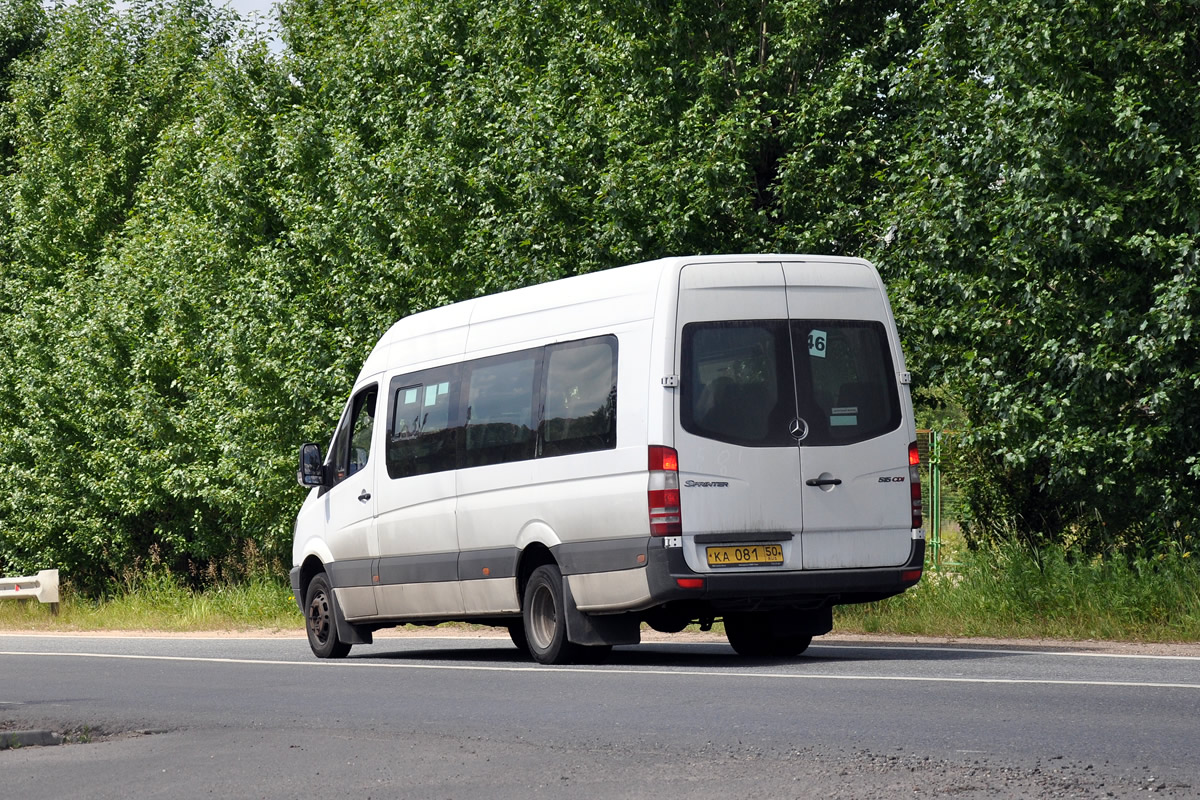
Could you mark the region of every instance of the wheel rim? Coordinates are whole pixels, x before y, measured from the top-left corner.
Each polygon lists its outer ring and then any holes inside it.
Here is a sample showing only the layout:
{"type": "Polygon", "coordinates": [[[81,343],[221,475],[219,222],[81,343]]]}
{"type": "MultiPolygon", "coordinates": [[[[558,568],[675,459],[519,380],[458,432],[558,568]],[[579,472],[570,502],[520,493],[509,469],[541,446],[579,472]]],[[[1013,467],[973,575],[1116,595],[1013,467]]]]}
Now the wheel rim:
{"type": "Polygon", "coordinates": [[[309,607],[308,622],[310,631],[319,644],[324,644],[328,639],[331,626],[330,611],[325,592],[316,592],[309,607]]]}
{"type": "Polygon", "coordinates": [[[553,642],[557,625],[557,611],[554,596],[549,586],[543,584],[537,586],[531,598],[530,609],[531,624],[527,631],[528,638],[540,650],[546,650],[553,642]]]}

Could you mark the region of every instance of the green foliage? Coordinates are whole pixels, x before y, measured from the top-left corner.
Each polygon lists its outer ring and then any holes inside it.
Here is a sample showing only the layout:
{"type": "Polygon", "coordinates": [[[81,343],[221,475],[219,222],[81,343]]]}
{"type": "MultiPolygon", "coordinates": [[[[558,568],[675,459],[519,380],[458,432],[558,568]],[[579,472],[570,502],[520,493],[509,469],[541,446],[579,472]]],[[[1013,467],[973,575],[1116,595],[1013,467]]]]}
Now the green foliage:
{"type": "Polygon", "coordinates": [[[204,440],[191,437],[167,397],[178,397],[178,363],[208,344],[180,332],[170,314],[179,299],[176,275],[195,275],[191,260],[176,261],[169,242],[148,242],[138,235],[144,228],[155,155],[170,142],[163,136],[179,123],[194,125],[205,79],[232,33],[229,21],[196,4],[164,5],[136,4],[124,15],[97,2],[55,8],[44,44],[16,60],[6,116],[16,151],[5,179],[7,231],[0,309],[4,315],[0,344],[6,356],[0,367],[0,464],[0,557],[16,569],[55,564],[93,591],[154,544],[176,555],[209,556],[196,532],[210,521],[189,477],[204,440]]]}
{"type": "Polygon", "coordinates": [[[299,633],[303,628],[303,618],[286,582],[278,576],[243,579],[238,584],[216,583],[201,590],[190,587],[184,580],[172,574],[158,572],[115,588],[99,598],[91,598],[71,592],[64,595],[57,615],[52,615],[47,607],[35,602],[0,603],[0,629],[34,631],[89,631],[93,630],[146,631],[228,631],[266,629],[299,633]]]}
{"type": "Polygon", "coordinates": [[[299,98],[288,119],[288,164],[299,172],[286,202],[294,251],[355,279],[372,279],[376,291],[360,297],[369,330],[377,330],[398,315],[468,296],[666,254],[799,247],[833,250],[853,247],[854,228],[829,210],[857,205],[876,165],[884,87],[879,63],[910,45],[895,22],[904,2],[833,11],[816,2],[737,3],[702,9],[691,3],[494,2],[376,3],[367,14],[354,2],[293,2],[284,7],[284,29],[299,98]]]}
{"type": "Polygon", "coordinates": [[[9,88],[13,79],[13,69],[22,59],[40,47],[45,37],[45,14],[39,0],[0,0],[0,129],[5,135],[0,140],[0,172],[7,173],[9,168],[7,164],[13,153],[12,143],[7,135],[13,126],[9,115],[9,103],[11,99],[9,88]]]}
{"type": "Polygon", "coordinates": [[[1000,637],[1164,641],[1195,641],[1200,639],[1200,571],[1194,553],[1172,550],[1150,558],[1130,558],[1122,554],[1102,558],[1052,545],[1035,552],[1018,543],[1003,543],[960,553],[953,571],[927,573],[915,589],[881,603],[839,607],[837,625],[841,629],[957,637],[1000,637]]]}
{"type": "Polygon", "coordinates": [[[1065,538],[1085,551],[1161,552],[1197,529],[1200,376],[1194,342],[1200,165],[1197,94],[1199,19],[1190,4],[909,0],[634,3],[490,0],[286,0],[280,11],[285,50],[278,55],[207,0],[138,0],[121,11],[105,0],[44,6],[36,0],[0,0],[0,569],[20,571],[59,565],[88,593],[101,593],[152,547],[184,583],[202,583],[247,540],[284,562],[300,494],[291,481],[296,444],[327,437],[351,379],[372,341],[399,316],[466,297],[667,254],[745,251],[807,251],[875,257],[889,282],[927,422],[964,428],[955,457],[971,509],[972,542],[1014,533],[1035,544],[1065,538]]]}
{"type": "Polygon", "coordinates": [[[1013,530],[1032,540],[1067,538],[1090,553],[1139,547],[1181,527],[1197,528],[1199,434],[1191,421],[1200,410],[1197,340],[1190,338],[1200,296],[1196,270],[1200,231],[1200,109],[1194,101],[1200,69],[1200,18],[1193,3],[1054,3],[977,0],[965,3],[937,3],[921,47],[897,77],[892,92],[915,111],[901,126],[910,144],[887,180],[897,230],[895,247],[879,256],[894,281],[915,370],[923,381],[952,386],[967,413],[971,466],[961,484],[981,521],[970,532],[977,539],[1013,530]]]}

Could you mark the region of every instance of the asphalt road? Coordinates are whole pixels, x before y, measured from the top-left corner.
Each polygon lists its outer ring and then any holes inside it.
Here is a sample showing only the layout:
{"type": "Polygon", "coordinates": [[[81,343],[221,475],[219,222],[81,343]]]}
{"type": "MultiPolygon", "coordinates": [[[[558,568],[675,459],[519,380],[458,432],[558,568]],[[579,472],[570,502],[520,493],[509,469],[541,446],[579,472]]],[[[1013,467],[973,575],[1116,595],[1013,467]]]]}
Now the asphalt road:
{"type": "Polygon", "coordinates": [[[0,792],[6,797],[195,797],[630,798],[675,796],[691,798],[1092,797],[1200,797],[1200,657],[1127,655],[995,647],[816,643],[801,659],[747,662],[723,644],[676,641],[616,649],[610,663],[557,669],[530,664],[503,638],[385,637],[338,663],[314,660],[302,639],[107,638],[0,634],[0,730],[43,728],[68,733],[71,745],[0,750],[0,792]]]}

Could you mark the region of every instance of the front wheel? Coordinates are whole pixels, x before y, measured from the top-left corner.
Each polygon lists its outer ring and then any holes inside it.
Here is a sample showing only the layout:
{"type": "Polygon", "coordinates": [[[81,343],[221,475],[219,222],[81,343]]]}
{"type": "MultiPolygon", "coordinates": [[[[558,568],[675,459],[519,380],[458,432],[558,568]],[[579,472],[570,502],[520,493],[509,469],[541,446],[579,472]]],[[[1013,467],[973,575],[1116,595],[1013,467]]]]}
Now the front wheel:
{"type": "Polygon", "coordinates": [[[333,594],[325,573],[319,573],[309,583],[306,594],[306,632],[311,649],[318,658],[343,658],[349,653],[351,645],[340,640],[337,633],[333,594]]]}

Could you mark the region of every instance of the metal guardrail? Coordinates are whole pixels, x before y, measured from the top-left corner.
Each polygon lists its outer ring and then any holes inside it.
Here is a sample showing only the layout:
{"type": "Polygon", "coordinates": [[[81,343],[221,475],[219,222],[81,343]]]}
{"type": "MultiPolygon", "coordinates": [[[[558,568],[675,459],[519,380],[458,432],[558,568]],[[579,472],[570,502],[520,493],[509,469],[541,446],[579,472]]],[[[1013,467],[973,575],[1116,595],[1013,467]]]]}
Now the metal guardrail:
{"type": "Polygon", "coordinates": [[[50,604],[52,613],[57,613],[59,601],[59,571],[55,569],[39,571],[35,576],[0,578],[0,600],[9,599],[36,599],[41,603],[50,604]]]}

